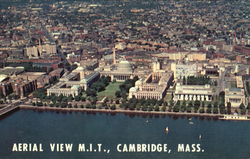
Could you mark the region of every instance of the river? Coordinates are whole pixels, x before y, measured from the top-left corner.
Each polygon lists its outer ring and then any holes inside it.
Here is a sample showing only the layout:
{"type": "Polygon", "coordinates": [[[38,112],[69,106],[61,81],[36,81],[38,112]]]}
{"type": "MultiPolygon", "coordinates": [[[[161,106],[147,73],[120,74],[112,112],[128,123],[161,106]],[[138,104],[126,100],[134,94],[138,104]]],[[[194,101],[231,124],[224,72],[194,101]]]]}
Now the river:
{"type": "Polygon", "coordinates": [[[90,114],[77,112],[68,113],[48,112],[40,112],[29,110],[20,110],[0,120],[0,158],[3,159],[83,159],[135,159],[163,159],[167,158],[176,159],[212,159],[246,159],[250,158],[250,121],[226,121],[196,118],[188,119],[184,117],[175,118],[167,116],[130,116],[122,114],[118,114],[114,115],[103,113],[90,114]],[[117,152],[117,144],[159,144],[167,144],[171,153],[161,152],[117,152]],[[44,152],[12,152],[13,143],[42,143],[44,152]],[[106,148],[110,150],[110,153],[98,152],[78,152],[76,146],[80,143],[91,143],[95,144],[100,143],[106,148]],[[51,152],[49,143],[73,143],[73,150],[70,152],[51,152]],[[205,152],[177,152],[178,144],[201,144],[201,149],[205,152]],[[169,130],[168,134],[164,131],[167,126],[169,130]]]}

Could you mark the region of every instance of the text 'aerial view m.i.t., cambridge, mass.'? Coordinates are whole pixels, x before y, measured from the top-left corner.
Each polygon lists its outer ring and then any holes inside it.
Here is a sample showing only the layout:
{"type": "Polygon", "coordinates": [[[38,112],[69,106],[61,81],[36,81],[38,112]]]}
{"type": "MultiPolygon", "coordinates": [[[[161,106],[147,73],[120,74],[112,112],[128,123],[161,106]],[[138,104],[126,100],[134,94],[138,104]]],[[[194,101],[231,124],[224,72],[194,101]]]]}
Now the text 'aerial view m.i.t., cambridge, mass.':
{"type": "Polygon", "coordinates": [[[250,0],[244,0],[59,0],[0,0],[0,155],[0,159],[159,159],[250,159],[250,0]]]}

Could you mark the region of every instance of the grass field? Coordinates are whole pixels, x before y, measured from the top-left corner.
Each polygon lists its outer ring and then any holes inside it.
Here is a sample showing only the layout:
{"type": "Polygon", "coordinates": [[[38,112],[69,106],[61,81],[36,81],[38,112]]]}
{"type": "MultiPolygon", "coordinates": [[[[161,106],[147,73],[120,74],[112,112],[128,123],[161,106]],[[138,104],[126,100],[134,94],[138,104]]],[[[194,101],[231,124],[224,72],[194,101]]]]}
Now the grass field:
{"type": "Polygon", "coordinates": [[[100,99],[106,96],[107,97],[111,98],[115,98],[115,92],[119,90],[119,86],[123,83],[119,82],[111,82],[106,88],[104,91],[98,93],[97,96],[98,94],[98,99],[100,99]]]}

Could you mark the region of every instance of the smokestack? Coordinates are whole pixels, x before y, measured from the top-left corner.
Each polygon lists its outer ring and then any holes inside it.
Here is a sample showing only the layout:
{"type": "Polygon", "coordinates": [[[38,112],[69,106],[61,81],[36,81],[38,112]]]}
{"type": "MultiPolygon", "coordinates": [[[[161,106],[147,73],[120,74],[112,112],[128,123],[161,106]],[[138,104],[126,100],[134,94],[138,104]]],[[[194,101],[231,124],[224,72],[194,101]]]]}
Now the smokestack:
{"type": "Polygon", "coordinates": [[[113,64],[116,64],[116,55],[115,46],[113,49],[113,64]]]}

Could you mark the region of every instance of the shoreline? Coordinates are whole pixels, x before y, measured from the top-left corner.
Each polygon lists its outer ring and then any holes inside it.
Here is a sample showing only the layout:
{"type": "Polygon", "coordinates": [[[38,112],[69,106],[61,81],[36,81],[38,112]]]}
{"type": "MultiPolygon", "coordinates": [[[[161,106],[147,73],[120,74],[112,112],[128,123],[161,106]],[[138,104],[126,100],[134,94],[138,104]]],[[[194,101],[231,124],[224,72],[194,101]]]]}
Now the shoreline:
{"type": "Polygon", "coordinates": [[[22,110],[32,110],[49,111],[53,111],[74,112],[84,112],[103,113],[111,113],[129,114],[133,114],[152,115],[169,115],[178,116],[197,117],[211,117],[216,118],[223,117],[223,114],[219,114],[197,113],[191,113],[175,112],[171,112],[153,111],[148,111],[128,110],[118,109],[114,110],[106,109],[98,109],[80,108],[67,108],[49,107],[40,107],[25,105],[21,105],[18,107],[22,110]]]}

